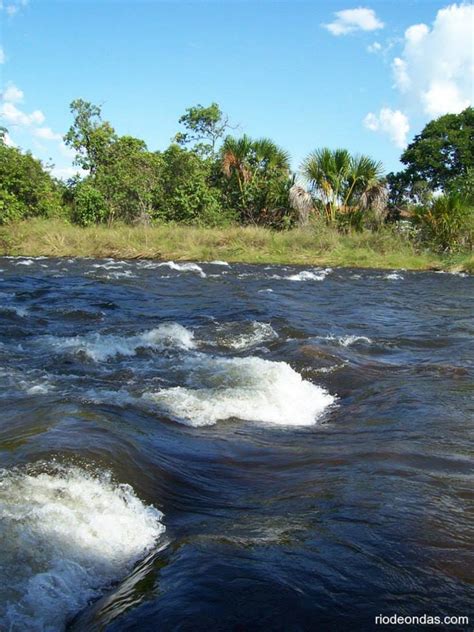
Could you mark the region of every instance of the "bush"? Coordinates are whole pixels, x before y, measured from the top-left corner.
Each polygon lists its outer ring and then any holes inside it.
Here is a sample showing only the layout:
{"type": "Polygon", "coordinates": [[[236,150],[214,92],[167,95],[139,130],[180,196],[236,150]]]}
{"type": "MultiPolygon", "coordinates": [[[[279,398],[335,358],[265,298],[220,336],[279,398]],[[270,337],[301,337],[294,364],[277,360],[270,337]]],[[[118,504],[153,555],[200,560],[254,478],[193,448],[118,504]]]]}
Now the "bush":
{"type": "Polygon", "coordinates": [[[24,207],[14,195],[3,189],[0,189],[0,224],[5,224],[9,222],[22,219],[24,215],[24,207]]]}
{"type": "Polygon", "coordinates": [[[102,193],[87,183],[81,183],[77,185],[74,193],[72,213],[72,221],[82,226],[87,226],[103,222],[107,219],[107,206],[102,193]]]}
{"type": "Polygon", "coordinates": [[[474,232],[474,209],[462,196],[456,193],[452,193],[436,197],[430,205],[416,208],[414,212],[414,224],[420,228],[420,239],[429,246],[441,252],[453,252],[472,247],[474,232]]]}
{"type": "Polygon", "coordinates": [[[22,153],[19,149],[5,145],[4,141],[0,138],[0,224],[36,216],[41,216],[45,217],[55,215],[62,211],[61,195],[57,184],[45,169],[41,162],[28,153],[22,153]]]}

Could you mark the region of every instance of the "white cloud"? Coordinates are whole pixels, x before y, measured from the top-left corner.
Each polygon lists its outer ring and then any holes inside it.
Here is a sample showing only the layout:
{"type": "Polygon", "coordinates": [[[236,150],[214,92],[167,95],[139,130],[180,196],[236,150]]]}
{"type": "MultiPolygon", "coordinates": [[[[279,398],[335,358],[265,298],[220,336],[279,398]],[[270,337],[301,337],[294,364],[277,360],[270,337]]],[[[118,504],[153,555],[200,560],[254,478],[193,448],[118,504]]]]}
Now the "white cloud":
{"type": "Polygon", "coordinates": [[[333,22],[323,25],[329,32],[336,36],[343,35],[356,31],[372,31],[380,29],[384,27],[384,23],[377,18],[374,10],[366,8],[360,7],[359,8],[342,10],[335,13],[336,18],[333,22]]]}
{"type": "Polygon", "coordinates": [[[407,143],[407,137],[409,130],[409,122],[407,116],[399,110],[393,110],[389,108],[382,108],[378,114],[368,113],[364,120],[364,124],[366,128],[372,131],[386,134],[395,145],[400,148],[404,148],[407,143]]]}
{"type": "Polygon", "coordinates": [[[4,64],[6,60],[6,56],[3,48],[0,45],[0,64],[4,64]]]}
{"type": "Polygon", "coordinates": [[[8,16],[13,16],[19,12],[23,8],[27,6],[29,0],[11,0],[6,4],[0,1],[0,11],[4,10],[8,16]]]}
{"type": "Polygon", "coordinates": [[[23,91],[13,84],[9,83],[6,88],[1,95],[1,100],[12,103],[19,103],[23,101],[24,95],[23,91]]]}
{"type": "Polygon", "coordinates": [[[414,105],[421,104],[423,113],[431,118],[447,113],[458,113],[470,105],[473,99],[474,51],[472,36],[472,26],[474,19],[474,4],[453,4],[438,11],[431,29],[425,24],[412,25],[405,31],[403,53],[392,61],[392,69],[396,87],[405,98],[414,105]]]}
{"type": "Polygon", "coordinates": [[[17,146],[15,142],[12,139],[8,132],[4,134],[3,141],[5,144],[6,145],[10,147],[15,147],[17,146]]]}
{"type": "MultiPolygon", "coordinates": [[[[23,139],[22,147],[38,152],[42,160],[49,163],[57,158],[60,164],[52,168],[52,173],[56,178],[67,179],[77,174],[84,176],[84,172],[71,164],[75,153],[64,142],[62,136],[44,123],[46,119],[42,111],[36,110],[29,113],[24,111],[16,105],[24,99],[23,91],[10,82],[0,96],[0,125],[6,125],[14,131],[20,133],[23,139]],[[45,143],[40,141],[51,141],[45,143]]],[[[4,137],[5,144],[16,147],[16,144],[7,133],[4,137]]]]}
{"type": "Polygon", "coordinates": [[[68,146],[67,146],[62,140],[59,145],[59,150],[62,155],[70,159],[72,159],[75,157],[76,153],[72,148],[68,146]]]}
{"type": "Polygon", "coordinates": [[[53,167],[50,172],[53,176],[59,179],[66,180],[80,174],[81,178],[88,173],[76,167],[68,166],[66,167],[53,167]]]}
{"type": "Polygon", "coordinates": [[[34,136],[46,140],[51,140],[62,141],[62,135],[53,131],[50,127],[45,126],[43,127],[35,128],[33,132],[34,136]]]}
{"type": "Polygon", "coordinates": [[[376,41],[371,44],[367,46],[367,51],[370,53],[374,54],[379,53],[382,49],[382,45],[378,42],[376,41]]]}
{"type": "Polygon", "coordinates": [[[0,116],[7,124],[16,125],[23,127],[28,127],[37,124],[41,125],[45,119],[44,115],[40,110],[36,110],[29,114],[27,114],[18,109],[12,102],[4,102],[0,107],[0,116]]]}

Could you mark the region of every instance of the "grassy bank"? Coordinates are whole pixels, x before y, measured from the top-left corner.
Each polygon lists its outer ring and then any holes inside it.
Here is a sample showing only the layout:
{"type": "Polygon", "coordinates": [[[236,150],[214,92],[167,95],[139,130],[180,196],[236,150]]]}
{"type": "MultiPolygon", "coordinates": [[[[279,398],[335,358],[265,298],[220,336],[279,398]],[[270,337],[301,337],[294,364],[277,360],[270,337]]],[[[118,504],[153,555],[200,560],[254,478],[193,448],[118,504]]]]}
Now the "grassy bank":
{"type": "Polygon", "coordinates": [[[179,225],[161,225],[153,227],[135,227],[116,225],[112,227],[98,226],[84,228],[59,220],[40,220],[36,219],[0,227],[0,255],[137,258],[147,258],[202,261],[220,259],[232,262],[296,264],[309,265],[386,268],[466,270],[474,273],[474,256],[468,255],[447,258],[436,254],[426,252],[420,253],[404,238],[387,229],[376,232],[369,231],[347,235],[343,235],[323,225],[280,232],[254,227],[202,228],[179,225]]]}

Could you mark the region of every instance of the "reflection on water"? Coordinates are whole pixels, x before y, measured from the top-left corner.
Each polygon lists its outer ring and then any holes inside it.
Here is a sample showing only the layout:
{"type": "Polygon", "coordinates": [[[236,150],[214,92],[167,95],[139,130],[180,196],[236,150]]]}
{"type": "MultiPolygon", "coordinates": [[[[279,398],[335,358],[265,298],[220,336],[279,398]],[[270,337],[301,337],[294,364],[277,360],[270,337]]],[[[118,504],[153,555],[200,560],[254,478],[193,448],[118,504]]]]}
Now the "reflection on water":
{"type": "Polygon", "coordinates": [[[256,630],[373,629],[376,614],[467,615],[473,598],[471,552],[474,324],[473,278],[444,274],[371,271],[172,262],[3,258],[0,293],[0,578],[0,630],[256,630]]]}

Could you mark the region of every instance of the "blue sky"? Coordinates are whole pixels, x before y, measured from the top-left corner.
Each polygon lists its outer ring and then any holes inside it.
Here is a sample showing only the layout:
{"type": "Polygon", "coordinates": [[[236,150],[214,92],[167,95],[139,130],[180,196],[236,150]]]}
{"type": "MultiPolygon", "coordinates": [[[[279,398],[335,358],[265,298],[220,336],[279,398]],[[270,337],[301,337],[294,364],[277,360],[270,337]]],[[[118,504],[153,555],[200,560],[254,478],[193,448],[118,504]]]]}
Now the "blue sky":
{"type": "Polygon", "coordinates": [[[241,133],[270,137],[290,152],[295,169],[307,153],[320,146],[345,147],[354,152],[363,152],[383,161],[387,170],[397,169],[402,147],[432,118],[448,111],[459,111],[473,101],[472,4],[452,4],[432,0],[352,1],[198,0],[193,2],[148,0],[3,0],[0,16],[1,21],[2,124],[9,129],[10,141],[30,150],[38,157],[55,163],[58,176],[71,173],[71,156],[59,140],[72,122],[67,105],[77,96],[102,105],[103,115],[121,133],[144,138],[150,149],[164,149],[178,129],[178,118],[189,105],[217,101],[241,133]]]}

